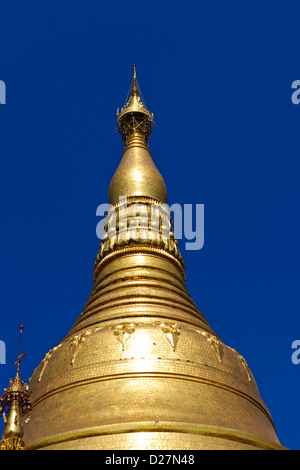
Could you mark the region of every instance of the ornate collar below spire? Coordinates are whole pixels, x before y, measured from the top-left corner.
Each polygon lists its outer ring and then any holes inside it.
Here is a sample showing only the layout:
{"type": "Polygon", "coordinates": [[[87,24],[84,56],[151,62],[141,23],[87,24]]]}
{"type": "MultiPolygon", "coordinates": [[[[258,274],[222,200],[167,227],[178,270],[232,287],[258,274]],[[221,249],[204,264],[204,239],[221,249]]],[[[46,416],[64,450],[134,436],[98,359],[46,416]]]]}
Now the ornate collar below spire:
{"type": "Polygon", "coordinates": [[[141,99],[140,93],[136,76],[136,69],[134,63],[133,68],[133,80],[129,100],[122,109],[117,111],[118,130],[121,134],[123,142],[125,146],[129,143],[131,137],[140,136],[147,146],[149,144],[150,136],[154,125],[153,116],[148,110],[141,99]]]}

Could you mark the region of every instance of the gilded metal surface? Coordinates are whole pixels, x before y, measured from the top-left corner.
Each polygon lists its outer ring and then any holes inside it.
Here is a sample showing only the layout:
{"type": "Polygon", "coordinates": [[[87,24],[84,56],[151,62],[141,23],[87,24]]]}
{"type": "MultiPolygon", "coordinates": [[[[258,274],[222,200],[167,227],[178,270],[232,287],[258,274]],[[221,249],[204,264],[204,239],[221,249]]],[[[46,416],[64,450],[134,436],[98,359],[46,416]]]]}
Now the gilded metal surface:
{"type": "Polygon", "coordinates": [[[114,327],[114,334],[120,342],[122,346],[122,351],[126,350],[125,349],[125,346],[127,342],[135,331],[136,325],[135,323],[128,323],[126,324],[118,325],[114,327]]]}
{"type": "MultiPolygon", "coordinates": [[[[29,385],[33,406],[29,421],[24,423],[26,449],[279,449],[283,449],[278,440],[270,414],[260,395],[254,378],[245,360],[233,349],[225,345],[212,329],[203,314],[197,309],[186,288],[183,264],[173,247],[177,245],[171,235],[171,243],[162,246],[160,236],[158,245],[151,244],[151,237],[142,235],[141,231],[140,237],[108,240],[104,236],[94,268],[94,286],[83,310],[70,331],[34,371],[29,385]]],[[[119,195],[128,195],[127,205],[140,200],[147,208],[152,201],[163,203],[167,200],[165,186],[152,161],[146,143],[148,135],[138,136],[124,125],[122,129],[126,146],[120,166],[112,181],[109,192],[109,201],[120,209],[119,195]]],[[[119,114],[119,119],[127,117],[128,107],[119,114]]]]}
{"type": "Polygon", "coordinates": [[[252,376],[250,369],[246,360],[238,353],[233,349],[235,352],[237,356],[241,362],[243,367],[245,370],[249,381],[251,381],[251,374],[252,376]]]}
{"type": "Polygon", "coordinates": [[[201,331],[197,330],[198,333],[201,334],[206,337],[207,340],[211,346],[219,361],[220,362],[221,362],[224,354],[224,350],[222,344],[222,343],[216,336],[204,331],[201,331]]]}
{"type": "Polygon", "coordinates": [[[150,136],[154,124],[153,119],[153,114],[150,113],[144,105],[141,99],[137,82],[135,64],[133,67],[133,82],[129,100],[121,111],[122,112],[117,112],[118,129],[121,134],[124,145],[128,144],[130,138],[135,135],[141,136],[145,146],[149,144],[150,136]]]}
{"type": "Polygon", "coordinates": [[[47,365],[53,353],[54,352],[62,345],[58,345],[58,346],[53,348],[47,353],[42,361],[42,366],[41,371],[39,377],[39,383],[42,380],[42,376],[47,365]]]}
{"type": "Polygon", "coordinates": [[[25,445],[23,438],[24,432],[22,422],[24,414],[31,409],[30,395],[28,391],[28,386],[20,379],[19,371],[21,363],[21,359],[25,356],[26,352],[21,355],[21,340],[23,328],[23,325],[20,326],[20,339],[18,359],[15,364],[17,368],[15,379],[10,381],[9,387],[5,389],[0,401],[0,417],[3,416],[5,424],[2,437],[4,437],[0,443],[0,450],[23,450],[25,445]]]}
{"type": "Polygon", "coordinates": [[[108,211],[104,228],[104,233],[100,247],[94,266],[97,271],[97,266],[109,253],[115,253],[124,246],[137,245],[142,245],[152,247],[158,247],[178,260],[184,271],[185,265],[178,248],[178,243],[172,230],[173,222],[166,209],[164,204],[151,198],[145,197],[131,197],[129,201],[126,199],[125,203],[120,203],[116,204],[108,211]]]}
{"type": "Polygon", "coordinates": [[[136,135],[131,137],[127,146],[124,151],[122,159],[111,182],[109,187],[108,200],[109,204],[114,204],[118,202],[120,196],[146,196],[151,197],[167,204],[167,192],[165,183],[160,173],[156,167],[152,159],[151,154],[148,148],[144,146],[142,136],[136,135]]]}
{"type": "Polygon", "coordinates": [[[5,450],[9,450],[6,448],[10,448],[14,445],[18,447],[18,451],[24,448],[23,436],[24,434],[22,424],[22,413],[21,406],[17,399],[12,401],[8,412],[8,416],[4,418],[5,425],[3,433],[3,443],[0,447],[0,449],[5,450]]]}
{"type": "Polygon", "coordinates": [[[144,105],[141,100],[137,84],[135,68],[134,66],[134,78],[129,100],[121,111],[117,113],[118,130],[121,134],[123,142],[125,146],[122,159],[109,187],[108,200],[110,204],[117,204],[120,196],[146,196],[151,197],[163,203],[167,203],[167,192],[165,183],[161,175],[157,169],[152,159],[148,146],[150,136],[153,126],[153,116],[144,105]]]}
{"type": "Polygon", "coordinates": [[[180,328],[177,323],[161,322],[156,322],[159,324],[161,329],[165,334],[174,352],[179,338],[180,332],[180,328]]]}
{"type": "Polygon", "coordinates": [[[254,438],[253,435],[235,430],[220,427],[200,425],[190,425],[186,423],[179,423],[174,426],[173,423],[154,423],[141,422],[134,425],[127,423],[116,426],[105,426],[81,429],[82,430],[58,434],[47,439],[41,439],[35,442],[34,446],[28,445],[28,450],[36,449],[55,450],[99,450],[103,449],[120,450],[150,450],[155,449],[160,450],[171,449],[176,441],[177,447],[173,449],[192,450],[236,450],[237,446],[239,450],[286,450],[282,446],[262,438],[254,438]]]}

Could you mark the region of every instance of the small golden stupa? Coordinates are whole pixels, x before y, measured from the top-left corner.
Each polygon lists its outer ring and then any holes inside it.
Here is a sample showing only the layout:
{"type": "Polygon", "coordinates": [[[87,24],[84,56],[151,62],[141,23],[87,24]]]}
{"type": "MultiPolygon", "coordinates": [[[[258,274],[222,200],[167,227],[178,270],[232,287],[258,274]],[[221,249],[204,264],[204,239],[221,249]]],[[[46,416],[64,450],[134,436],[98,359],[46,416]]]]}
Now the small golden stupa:
{"type": "Polygon", "coordinates": [[[153,124],[153,116],[143,103],[134,68],[133,81],[129,98],[124,107],[117,115],[118,128],[125,146],[122,159],[109,187],[108,201],[111,206],[106,217],[105,230],[94,267],[94,287],[82,312],[67,335],[48,352],[33,373],[29,386],[32,408],[24,424],[25,449],[45,449],[49,450],[78,449],[88,450],[95,449],[123,450],[134,449],[162,450],[231,449],[285,449],[279,443],[269,411],[261,398],[254,378],[244,358],[235,350],[225,345],[212,329],[191,298],[186,288],[184,263],[172,230],[172,224],[163,216],[167,200],[166,186],[152,159],[148,146],[153,124]],[[156,224],[150,216],[152,210],[157,213],[156,224]]]}
{"type": "Polygon", "coordinates": [[[25,414],[31,410],[31,406],[30,395],[28,391],[28,386],[21,380],[19,371],[21,363],[21,359],[25,356],[26,352],[21,355],[21,339],[24,326],[20,325],[20,334],[19,353],[18,358],[15,364],[17,369],[15,378],[11,380],[8,388],[4,389],[4,392],[0,400],[0,417],[3,417],[5,424],[1,441],[0,442],[0,450],[24,450],[25,445],[23,437],[24,437],[23,422],[25,414]]]}

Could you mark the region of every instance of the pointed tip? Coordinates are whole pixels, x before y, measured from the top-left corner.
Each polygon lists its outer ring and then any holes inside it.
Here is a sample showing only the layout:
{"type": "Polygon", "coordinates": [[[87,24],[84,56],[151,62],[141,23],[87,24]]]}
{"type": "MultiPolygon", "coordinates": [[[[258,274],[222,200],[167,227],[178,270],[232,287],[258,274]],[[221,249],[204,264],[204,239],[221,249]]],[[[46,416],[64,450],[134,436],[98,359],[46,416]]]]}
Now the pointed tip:
{"type": "Polygon", "coordinates": [[[131,90],[131,96],[137,96],[139,95],[139,91],[137,83],[136,74],[136,65],[134,64],[132,65],[133,77],[133,82],[131,90]]]}
{"type": "Polygon", "coordinates": [[[134,79],[136,79],[136,64],[134,64],[132,65],[133,75],[134,79]]]}
{"type": "Polygon", "coordinates": [[[21,346],[22,334],[24,327],[21,323],[19,330],[20,329],[19,349],[18,357],[16,363],[15,361],[15,365],[17,369],[17,373],[19,373],[20,365],[22,364],[21,360],[26,354],[26,350],[25,353],[21,354],[21,346]]]}

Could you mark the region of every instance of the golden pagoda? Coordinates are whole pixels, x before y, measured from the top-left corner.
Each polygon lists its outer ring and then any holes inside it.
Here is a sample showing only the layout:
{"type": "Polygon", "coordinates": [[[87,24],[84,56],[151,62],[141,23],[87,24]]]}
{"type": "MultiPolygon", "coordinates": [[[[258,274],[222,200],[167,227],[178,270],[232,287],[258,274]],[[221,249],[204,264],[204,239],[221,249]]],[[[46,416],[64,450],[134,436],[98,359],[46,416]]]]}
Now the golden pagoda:
{"type": "Polygon", "coordinates": [[[15,378],[10,381],[9,387],[5,389],[0,401],[0,417],[3,417],[5,424],[1,441],[0,442],[0,450],[24,450],[25,445],[24,438],[23,422],[25,414],[31,410],[31,406],[30,395],[28,391],[28,386],[21,380],[19,372],[21,363],[21,359],[25,356],[26,352],[22,354],[20,353],[21,347],[21,340],[23,328],[23,324],[20,327],[20,334],[19,353],[18,358],[15,364],[17,369],[15,378]]]}
{"type": "Polygon", "coordinates": [[[133,81],[128,101],[117,115],[117,123],[125,148],[119,165],[109,187],[108,200],[110,206],[105,221],[104,233],[94,267],[94,286],[83,310],[68,333],[59,344],[49,351],[35,370],[29,383],[32,408],[24,425],[25,449],[68,450],[92,450],[96,449],[119,450],[192,450],[201,449],[218,450],[285,449],[279,443],[271,416],[259,393],[255,380],[246,361],[237,351],[226,345],[212,329],[189,295],[185,281],[185,266],[172,230],[172,224],[163,216],[167,200],[166,186],[152,159],[148,146],[154,118],[143,102],[133,66],[133,81]],[[152,211],[158,216],[151,219],[152,211]]]}

